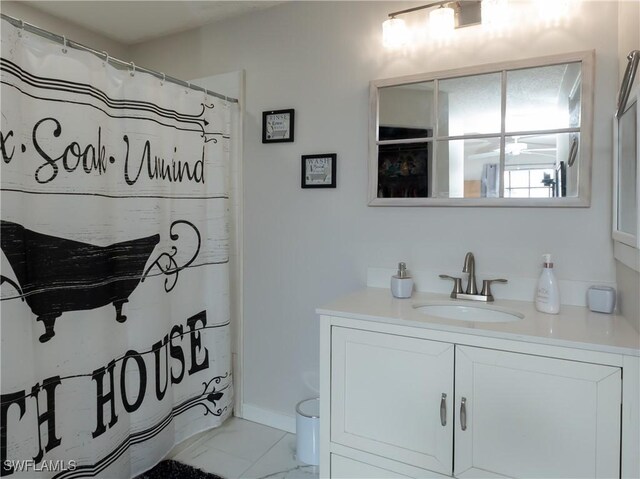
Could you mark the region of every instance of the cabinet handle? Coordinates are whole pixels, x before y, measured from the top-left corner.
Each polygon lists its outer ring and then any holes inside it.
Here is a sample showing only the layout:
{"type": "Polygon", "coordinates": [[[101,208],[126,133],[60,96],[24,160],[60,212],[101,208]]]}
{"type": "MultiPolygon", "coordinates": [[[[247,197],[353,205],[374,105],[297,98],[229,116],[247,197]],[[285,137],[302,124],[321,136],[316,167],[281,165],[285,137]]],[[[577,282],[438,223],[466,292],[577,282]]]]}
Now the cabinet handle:
{"type": "Polygon", "coordinates": [[[447,421],[446,420],[446,401],[447,395],[446,393],[442,393],[440,407],[440,414],[441,424],[442,426],[446,426],[447,421]]]}
{"type": "Polygon", "coordinates": [[[466,406],[466,398],[462,396],[461,400],[460,415],[460,422],[462,431],[465,431],[467,428],[466,406]]]}

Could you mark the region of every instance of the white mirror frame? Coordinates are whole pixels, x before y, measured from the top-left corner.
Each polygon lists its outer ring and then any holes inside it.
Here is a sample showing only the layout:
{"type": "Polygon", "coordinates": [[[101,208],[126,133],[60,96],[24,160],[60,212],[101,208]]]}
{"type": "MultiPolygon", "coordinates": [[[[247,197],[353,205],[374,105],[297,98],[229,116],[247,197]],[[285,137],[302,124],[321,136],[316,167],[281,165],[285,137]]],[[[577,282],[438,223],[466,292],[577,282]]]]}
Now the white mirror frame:
{"type": "MultiPolygon", "coordinates": [[[[595,50],[482,65],[451,70],[411,75],[370,81],[369,147],[369,167],[368,206],[458,206],[511,207],[589,207],[591,198],[592,146],[593,124],[593,110],[595,50]],[[378,176],[379,88],[459,77],[499,72],[503,71],[546,66],[573,62],[581,62],[582,87],[581,104],[580,149],[578,180],[578,197],[535,198],[378,198],[378,176]]],[[[502,131],[500,136],[505,137],[506,133],[502,131]]]]}
{"type": "MultiPolygon", "coordinates": [[[[619,261],[636,271],[640,271],[640,221],[637,222],[636,230],[635,234],[631,234],[621,231],[618,226],[619,165],[618,138],[618,120],[614,114],[613,125],[613,192],[612,237],[614,241],[614,257],[619,261]]],[[[637,101],[636,118],[636,211],[640,214],[640,80],[637,80],[629,96],[628,105],[637,101]]]]}

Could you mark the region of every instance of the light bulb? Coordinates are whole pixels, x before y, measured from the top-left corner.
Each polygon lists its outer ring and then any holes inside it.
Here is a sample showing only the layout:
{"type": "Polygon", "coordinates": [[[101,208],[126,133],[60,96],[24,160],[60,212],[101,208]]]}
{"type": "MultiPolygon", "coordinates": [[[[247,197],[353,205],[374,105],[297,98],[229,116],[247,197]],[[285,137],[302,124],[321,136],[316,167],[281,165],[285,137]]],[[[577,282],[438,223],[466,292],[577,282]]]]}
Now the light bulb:
{"type": "Polygon", "coordinates": [[[384,47],[393,49],[402,47],[407,43],[408,37],[408,31],[404,20],[395,18],[391,18],[383,22],[382,26],[383,28],[383,43],[384,47]]]}
{"type": "Polygon", "coordinates": [[[556,25],[563,21],[567,20],[569,18],[573,5],[571,0],[536,0],[535,2],[540,20],[549,25],[556,25]]]}
{"type": "Polygon", "coordinates": [[[506,27],[509,21],[509,17],[508,0],[483,0],[481,4],[482,25],[487,29],[492,30],[500,30],[506,27]]]}
{"type": "Polygon", "coordinates": [[[445,7],[441,6],[441,7],[431,11],[429,15],[429,29],[432,36],[436,38],[445,38],[450,36],[454,29],[455,25],[454,12],[453,8],[445,7]]]}

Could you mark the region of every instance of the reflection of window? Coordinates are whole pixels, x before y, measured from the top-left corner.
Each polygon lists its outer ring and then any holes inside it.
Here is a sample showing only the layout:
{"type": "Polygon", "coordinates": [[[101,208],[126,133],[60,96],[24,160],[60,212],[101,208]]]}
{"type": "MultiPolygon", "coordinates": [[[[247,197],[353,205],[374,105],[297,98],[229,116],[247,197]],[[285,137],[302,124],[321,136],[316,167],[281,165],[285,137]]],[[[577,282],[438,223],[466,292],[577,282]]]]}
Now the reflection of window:
{"type": "Polygon", "coordinates": [[[536,168],[532,169],[507,170],[504,174],[504,197],[509,198],[550,198],[555,196],[555,189],[557,181],[555,168],[536,168]]]}

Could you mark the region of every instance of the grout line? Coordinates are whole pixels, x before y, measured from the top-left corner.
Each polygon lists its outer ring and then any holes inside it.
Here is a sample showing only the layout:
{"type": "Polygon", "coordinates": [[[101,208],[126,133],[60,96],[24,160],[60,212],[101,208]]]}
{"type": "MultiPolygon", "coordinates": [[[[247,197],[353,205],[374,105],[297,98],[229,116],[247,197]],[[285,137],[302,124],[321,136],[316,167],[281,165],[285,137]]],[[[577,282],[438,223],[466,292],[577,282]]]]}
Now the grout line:
{"type": "Polygon", "coordinates": [[[195,440],[189,445],[172,458],[175,459],[180,456],[184,453],[204,444],[205,443],[222,432],[224,431],[219,430],[223,427],[224,423],[219,426],[212,428],[203,432],[205,433],[199,438],[195,440]]]}
{"type": "Polygon", "coordinates": [[[244,473],[245,473],[250,469],[258,462],[263,458],[278,444],[285,438],[287,434],[291,434],[283,430],[283,435],[271,446],[257,459],[246,469],[240,474],[239,479],[242,479],[244,473]]]}

